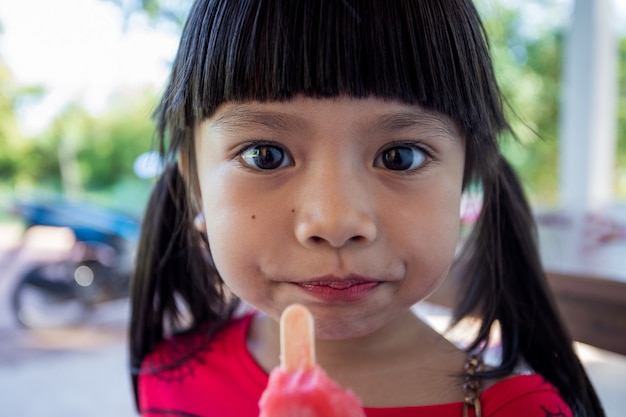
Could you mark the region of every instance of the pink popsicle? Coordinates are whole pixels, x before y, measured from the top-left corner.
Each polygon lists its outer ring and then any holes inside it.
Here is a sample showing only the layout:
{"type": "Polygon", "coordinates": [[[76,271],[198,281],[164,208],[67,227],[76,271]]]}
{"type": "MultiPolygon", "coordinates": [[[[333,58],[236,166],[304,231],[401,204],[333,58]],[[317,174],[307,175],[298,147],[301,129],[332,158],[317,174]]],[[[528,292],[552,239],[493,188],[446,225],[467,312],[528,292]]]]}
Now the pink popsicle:
{"type": "Polygon", "coordinates": [[[359,401],[355,394],[348,390],[344,390],[339,384],[332,380],[315,361],[313,317],[304,306],[295,304],[288,307],[282,314],[280,323],[281,345],[281,365],[271,372],[268,385],[259,402],[260,410],[260,417],[366,417],[359,401]]]}

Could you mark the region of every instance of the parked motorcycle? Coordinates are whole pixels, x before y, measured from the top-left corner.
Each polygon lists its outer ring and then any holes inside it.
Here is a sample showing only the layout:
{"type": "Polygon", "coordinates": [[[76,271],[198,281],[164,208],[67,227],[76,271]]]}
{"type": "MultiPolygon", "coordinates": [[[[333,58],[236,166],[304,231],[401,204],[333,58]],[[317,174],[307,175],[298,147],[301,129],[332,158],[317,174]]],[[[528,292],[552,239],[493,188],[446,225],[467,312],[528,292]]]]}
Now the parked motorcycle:
{"type": "Polygon", "coordinates": [[[83,203],[57,202],[53,203],[17,203],[13,211],[22,218],[28,228],[36,226],[61,227],[70,229],[75,237],[75,242],[66,259],[61,261],[39,264],[26,271],[19,279],[12,293],[12,311],[18,323],[25,327],[53,327],[75,324],[86,319],[96,306],[109,301],[119,300],[128,297],[129,282],[134,260],[134,250],[140,227],[139,221],[131,216],[83,203]]]}

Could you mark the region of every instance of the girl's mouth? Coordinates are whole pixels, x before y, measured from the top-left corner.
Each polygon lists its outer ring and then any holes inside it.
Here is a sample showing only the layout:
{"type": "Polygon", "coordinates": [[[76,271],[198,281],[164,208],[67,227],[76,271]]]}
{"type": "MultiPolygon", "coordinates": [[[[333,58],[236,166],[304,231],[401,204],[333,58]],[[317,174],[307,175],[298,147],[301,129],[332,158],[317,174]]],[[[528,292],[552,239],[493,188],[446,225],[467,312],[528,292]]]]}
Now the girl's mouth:
{"type": "Polygon", "coordinates": [[[369,295],[380,285],[381,281],[376,281],[361,279],[325,279],[321,280],[296,283],[296,285],[315,297],[324,301],[337,303],[346,302],[356,302],[365,298],[369,295]]]}

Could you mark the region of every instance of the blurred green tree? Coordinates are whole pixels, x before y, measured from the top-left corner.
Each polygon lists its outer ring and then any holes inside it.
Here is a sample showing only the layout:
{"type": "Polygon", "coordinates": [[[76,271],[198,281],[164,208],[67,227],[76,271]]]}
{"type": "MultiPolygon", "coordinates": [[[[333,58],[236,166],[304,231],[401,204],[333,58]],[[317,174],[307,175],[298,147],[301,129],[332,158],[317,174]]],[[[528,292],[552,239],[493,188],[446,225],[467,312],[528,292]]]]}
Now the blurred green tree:
{"type": "Polygon", "coordinates": [[[616,192],[619,199],[626,201],[626,38],[621,38],[619,45],[618,87],[617,118],[617,165],[616,192]]]}
{"type": "Polygon", "coordinates": [[[533,203],[537,205],[552,205],[558,202],[558,129],[563,31],[563,27],[546,25],[535,25],[531,34],[528,33],[528,23],[518,11],[500,1],[482,1],[481,11],[490,40],[493,59],[501,89],[506,99],[510,122],[518,141],[505,137],[502,143],[503,151],[520,174],[525,187],[533,203]]]}
{"type": "MultiPolygon", "coordinates": [[[[503,143],[503,150],[521,176],[532,203],[536,206],[553,206],[558,204],[559,182],[559,112],[561,96],[562,56],[567,21],[557,24],[537,24],[519,11],[526,7],[536,6],[533,17],[537,17],[537,10],[550,10],[550,6],[560,6],[553,0],[531,0],[519,3],[502,0],[477,0],[490,39],[496,72],[502,90],[508,102],[509,119],[520,142],[506,139],[503,143]]],[[[618,32],[619,40],[618,66],[617,133],[615,197],[619,200],[626,200],[626,39],[623,32],[618,32]]]]}
{"type": "Polygon", "coordinates": [[[21,131],[18,122],[16,111],[24,100],[39,96],[43,91],[41,87],[35,86],[21,86],[15,81],[12,72],[0,58],[0,179],[7,184],[14,184],[22,178],[29,164],[27,161],[32,152],[36,152],[37,145],[28,140],[21,131]]]}
{"type": "Polygon", "coordinates": [[[15,113],[16,99],[17,94],[10,70],[4,63],[0,61],[0,178],[7,179],[13,177],[19,170],[17,153],[21,151],[21,146],[23,143],[23,138],[19,129],[15,113]]]}
{"type": "MultiPolygon", "coordinates": [[[[84,190],[101,191],[114,186],[125,179],[134,177],[133,164],[136,158],[151,147],[154,127],[151,118],[152,107],[156,101],[155,92],[145,91],[140,94],[130,96],[121,94],[104,114],[95,116],[89,113],[81,106],[77,104],[70,105],[56,118],[51,126],[38,138],[38,142],[48,144],[56,148],[55,154],[63,167],[58,173],[66,192],[80,193],[84,190]]],[[[39,171],[40,176],[52,174],[39,171]]]]}

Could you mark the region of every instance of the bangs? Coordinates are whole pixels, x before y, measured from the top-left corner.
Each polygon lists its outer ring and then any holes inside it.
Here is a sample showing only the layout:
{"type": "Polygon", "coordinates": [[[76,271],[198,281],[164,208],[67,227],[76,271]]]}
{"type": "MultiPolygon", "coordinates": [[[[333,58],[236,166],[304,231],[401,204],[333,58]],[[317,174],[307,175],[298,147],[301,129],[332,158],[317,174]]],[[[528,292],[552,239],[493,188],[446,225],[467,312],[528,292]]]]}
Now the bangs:
{"type": "Polygon", "coordinates": [[[202,0],[195,3],[185,27],[168,87],[161,103],[159,119],[161,129],[185,130],[210,116],[222,102],[254,100],[286,100],[300,94],[312,97],[332,97],[341,95],[395,99],[444,113],[456,120],[467,136],[489,138],[506,125],[482,26],[470,0],[343,0],[242,0],[230,1],[202,0]]]}

